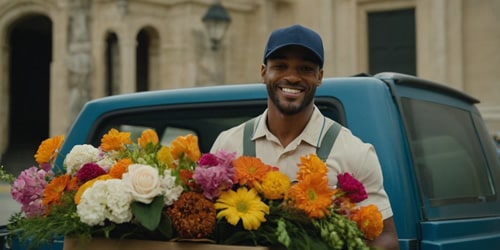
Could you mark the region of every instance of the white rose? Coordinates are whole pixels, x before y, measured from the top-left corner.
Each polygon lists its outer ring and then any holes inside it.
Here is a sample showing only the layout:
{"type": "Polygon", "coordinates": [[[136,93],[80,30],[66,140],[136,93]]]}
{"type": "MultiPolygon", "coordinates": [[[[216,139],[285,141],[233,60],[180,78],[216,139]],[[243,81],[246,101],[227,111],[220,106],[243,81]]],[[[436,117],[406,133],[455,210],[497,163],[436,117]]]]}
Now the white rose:
{"type": "Polygon", "coordinates": [[[147,204],[151,203],[153,199],[157,196],[161,194],[160,179],[159,174],[157,169],[149,165],[139,164],[133,164],[128,167],[128,172],[123,175],[122,179],[126,185],[129,191],[133,195],[134,200],[147,204]]]}
{"type": "Polygon", "coordinates": [[[66,172],[71,175],[73,175],[79,171],[83,164],[88,163],[95,162],[100,159],[100,153],[99,149],[98,149],[93,146],[88,144],[82,145],[75,145],[72,149],[67,155],[63,163],[66,168],[66,172]]]}

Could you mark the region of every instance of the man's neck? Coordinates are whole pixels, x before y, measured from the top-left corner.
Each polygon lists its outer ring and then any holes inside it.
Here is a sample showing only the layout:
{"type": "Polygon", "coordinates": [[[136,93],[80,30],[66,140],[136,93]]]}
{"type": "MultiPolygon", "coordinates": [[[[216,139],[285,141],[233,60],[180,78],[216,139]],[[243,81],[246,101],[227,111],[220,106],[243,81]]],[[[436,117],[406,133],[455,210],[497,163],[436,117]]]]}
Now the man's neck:
{"type": "Polygon", "coordinates": [[[270,132],[278,138],[284,148],[297,137],[301,134],[311,117],[314,109],[314,105],[310,105],[303,110],[299,113],[292,115],[287,115],[280,112],[277,108],[273,106],[269,106],[267,115],[266,120],[266,124],[270,132]]]}

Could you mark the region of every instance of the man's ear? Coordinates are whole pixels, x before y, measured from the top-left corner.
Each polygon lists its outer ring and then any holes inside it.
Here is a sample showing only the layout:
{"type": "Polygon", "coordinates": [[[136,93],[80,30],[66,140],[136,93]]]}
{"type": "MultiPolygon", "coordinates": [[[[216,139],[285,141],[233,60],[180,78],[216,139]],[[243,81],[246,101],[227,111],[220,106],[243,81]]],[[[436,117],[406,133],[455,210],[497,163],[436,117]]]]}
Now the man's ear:
{"type": "Polygon", "coordinates": [[[264,79],[265,73],[266,75],[267,68],[265,64],[262,64],[261,67],[261,78],[264,83],[265,83],[264,79]]]}
{"type": "Polygon", "coordinates": [[[320,69],[318,77],[316,84],[316,86],[320,86],[322,82],[323,76],[323,71],[324,73],[323,69],[320,69]]]}

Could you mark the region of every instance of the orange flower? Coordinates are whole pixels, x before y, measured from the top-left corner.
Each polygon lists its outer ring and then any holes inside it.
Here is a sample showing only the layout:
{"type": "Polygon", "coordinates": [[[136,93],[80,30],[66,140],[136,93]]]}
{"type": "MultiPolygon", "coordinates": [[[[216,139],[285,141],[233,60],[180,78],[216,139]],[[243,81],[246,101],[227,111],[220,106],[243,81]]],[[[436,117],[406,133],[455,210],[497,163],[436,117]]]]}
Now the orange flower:
{"type": "Polygon", "coordinates": [[[80,202],[82,194],[83,196],[84,191],[91,187],[96,181],[101,180],[105,180],[112,179],[112,178],[109,174],[105,174],[97,177],[89,181],[88,181],[81,186],[76,193],[74,199],[75,204],[78,205],[80,202]]]}
{"type": "Polygon", "coordinates": [[[292,200],[295,207],[299,209],[304,211],[310,218],[322,218],[328,214],[328,208],[332,203],[332,197],[334,192],[328,185],[327,178],[322,177],[319,175],[305,175],[303,180],[300,181],[296,184],[291,187],[288,194],[288,198],[292,200]]]}
{"type": "Polygon", "coordinates": [[[109,172],[109,174],[112,178],[116,178],[121,179],[123,174],[123,173],[127,172],[128,168],[128,166],[132,164],[134,162],[129,158],[123,158],[116,162],[111,168],[109,172]]]}
{"type": "Polygon", "coordinates": [[[235,170],[235,182],[239,182],[240,185],[244,185],[246,184],[250,187],[254,187],[254,182],[260,182],[267,173],[273,169],[271,166],[267,165],[260,160],[260,158],[254,157],[245,156],[241,156],[234,160],[233,163],[235,170]]]}
{"type": "Polygon", "coordinates": [[[318,156],[314,154],[310,154],[309,156],[301,156],[300,161],[302,162],[298,164],[299,170],[297,174],[297,180],[301,180],[307,175],[313,174],[317,175],[326,176],[327,171],[327,167],[325,163],[318,156]]]}
{"type": "Polygon", "coordinates": [[[35,155],[35,159],[38,164],[49,163],[53,160],[54,160],[58,152],[64,141],[64,137],[65,136],[61,135],[59,136],[55,136],[55,137],[44,140],[40,145],[35,155]]]}
{"type": "Polygon", "coordinates": [[[371,204],[367,206],[362,207],[351,215],[351,220],[355,221],[360,229],[368,240],[373,240],[378,237],[381,233],[383,229],[383,221],[382,216],[376,205],[371,204]]]}
{"type": "Polygon", "coordinates": [[[44,205],[50,205],[59,202],[63,193],[67,188],[70,183],[71,179],[71,177],[67,174],[64,175],[55,177],[54,177],[51,182],[47,185],[44,191],[42,203],[44,205]]]}
{"type": "Polygon", "coordinates": [[[129,144],[133,143],[130,138],[131,133],[129,132],[120,132],[117,130],[113,128],[106,134],[102,137],[101,142],[101,149],[105,152],[107,152],[113,150],[119,150],[123,149],[125,144],[129,144]]]}
{"type": "Polygon", "coordinates": [[[201,152],[198,145],[198,137],[191,135],[193,134],[189,134],[185,136],[178,136],[171,144],[170,151],[174,159],[178,159],[182,157],[184,155],[188,157],[191,161],[196,162],[200,159],[201,156],[201,152]]]}
{"type": "Polygon", "coordinates": [[[155,145],[159,143],[159,139],[157,134],[155,130],[151,129],[147,129],[142,132],[141,136],[137,139],[140,146],[140,147],[145,148],[148,143],[153,143],[151,144],[155,145]]]}

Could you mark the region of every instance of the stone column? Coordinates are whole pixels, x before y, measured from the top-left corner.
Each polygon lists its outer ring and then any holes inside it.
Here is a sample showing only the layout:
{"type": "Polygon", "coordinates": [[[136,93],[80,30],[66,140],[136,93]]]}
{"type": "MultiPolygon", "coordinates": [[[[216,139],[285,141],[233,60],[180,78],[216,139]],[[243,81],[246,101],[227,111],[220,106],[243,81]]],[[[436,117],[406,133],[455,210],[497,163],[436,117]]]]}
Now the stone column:
{"type": "Polygon", "coordinates": [[[85,103],[90,100],[91,82],[90,83],[92,69],[91,50],[89,23],[89,0],[68,0],[70,9],[69,32],[68,54],[66,64],[68,71],[68,94],[69,116],[69,121],[72,122],[76,117],[85,103]]]}

